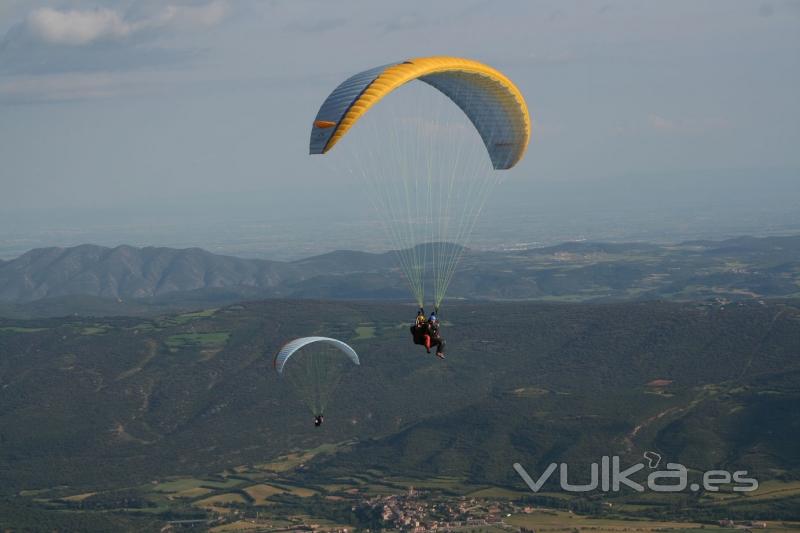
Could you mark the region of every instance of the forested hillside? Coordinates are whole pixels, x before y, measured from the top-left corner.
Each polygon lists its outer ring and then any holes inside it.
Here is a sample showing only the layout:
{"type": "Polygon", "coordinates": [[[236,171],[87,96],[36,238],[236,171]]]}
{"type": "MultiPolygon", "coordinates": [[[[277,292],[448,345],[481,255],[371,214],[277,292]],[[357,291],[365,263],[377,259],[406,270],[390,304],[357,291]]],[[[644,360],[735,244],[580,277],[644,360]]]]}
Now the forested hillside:
{"type": "Polygon", "coordinates": [[[447,359],[442,362],[411,343],[407,326],[416,311],[411,305],[304,301],[263,301],[159,318],[0,320],[0,423],[2,490],[6,493],[65,484],[77,487],[124,486],[171,474],[202,472],[266,460],[288,450],[356,439],[355,450],[319,464],[320,471],[372,468],[386,472],[454,475],[500,484],[519,483],[510,467],[512,462],[593,461],[601,454],[617,453],[639,458],[643,450],[655,449],[697,468],[743,464],[766,478],[799,476],[797,409],[800,401],[800,311],[794,302],[720,304],[655,302],[587,305],[515,303],[455,304],[443,309],[443,329],[448,342],[447,359]],[[271,356],[288,339],[315,333],[349,340],[362,357],[362,365],[344,377],[321,430],[313,428],[309,414],[287,384],[278,379],[271,367],[271,356]]]}

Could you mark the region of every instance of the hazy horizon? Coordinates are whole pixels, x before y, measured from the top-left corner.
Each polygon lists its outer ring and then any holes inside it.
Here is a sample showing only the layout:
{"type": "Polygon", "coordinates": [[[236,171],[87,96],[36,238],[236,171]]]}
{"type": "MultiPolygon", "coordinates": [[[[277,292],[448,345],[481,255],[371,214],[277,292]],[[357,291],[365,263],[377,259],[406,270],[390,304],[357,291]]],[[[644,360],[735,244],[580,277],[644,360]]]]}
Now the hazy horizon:
{"type": "Polygon", "coordinates": [[[577,239],[675,241],[697,238],[800,233],[800,32],[800,3],[788,1],[752,2],[506,2],[501,9],[487,1],[385,4],[305,2],[207,1],[178,2],[5,1],[0,9],[0,258],[14,257],[33,247],[86,243],[202,247],[218,253],[279,259],[303,257],[336,249],[384,250],[390,246],[375,224],[358,185],[334,174],[325,156],[307,156],[309,126],[324,97],[347,76],[368,67],[416,56],[446,54],[476,58],[498,67],[517,83],[528,101],[534,123],[527,156],[493,194],[471,240],[477,248],[492,249],[523,243],[538,245],[577,239]]]}
{"type": "MultiPolygon", "coordinates": [[[[785,172],[773,176],[770,189],[753,189],[745,178],[727,179],[727,188],[717,188],[721,178],[709,173],[698,179],[687,178],[644,191],[636,189],[636,177],[617,178],[618,186],[607,190],[602,186],[590,187],[580,183],[539,182],[531,192],[532,184],[506,183],[495,192],[474,232],[470,246],[477,249],[496,250],[519,246],[536,247],[578,240],[621,242],[639,241],[670,243],[698,239],[717,240],[745,235],[763,236],[800,234],[794,175],[785,172]],[[570,202],[553,202],[552,198],[571,198],[570,202]],[[679,198],[683,204],[682,210],[672,205],[679,198]]],[[[392,249],[390,242],[378,227],[372,209],[345,211],[328,201],[333,193],[345,196],[362,194],[357,187],[321,191],[320,200],[307,207],[323,216],[324,225],[304,211],[292,214],[263,213],[253,200],[241,195],[235,203],[241,207],[234,213],[205,204],[189,206],[148,206],[142,209],[71,209],[39,211],[25,210],[0,212],[0,259],[12,259],[33,248],[84,244],[185,247],[199,247],[220,254],[281,260],[293,260],[341,249],[377,252],[392,249]]]]}

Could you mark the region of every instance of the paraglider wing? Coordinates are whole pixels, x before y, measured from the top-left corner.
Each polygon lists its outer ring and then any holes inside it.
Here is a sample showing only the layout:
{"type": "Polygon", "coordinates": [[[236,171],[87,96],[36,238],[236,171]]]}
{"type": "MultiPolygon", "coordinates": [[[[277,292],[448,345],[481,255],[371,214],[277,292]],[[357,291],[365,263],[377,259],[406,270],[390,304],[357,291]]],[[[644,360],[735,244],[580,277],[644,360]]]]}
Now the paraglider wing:
{"type": "Polygon", "coordinates": [[[347,135],[351,137],[332,159],[342,165],[337,173],[354,175],[363,181],[373,207],[396,251],[402,272],[419,307],[424,306],[426,286],[433,286],[433,305],[440,307],[478,218],[493,187],[499,184],[503,174],[495,171],[513,168],[523,158],[530,139],[531,123],[526,102],[520,90],[503,73],[479,61],[447,56],[434,56],[412,59],[368,69],[345,80],[324,101],[313,122],[309,144],[310,154],[326,154],[347,135]],[[391,93],[390,97],[365,118],[366,112],[391,93]],[[351,131],[359,120],[361,125],[351,131]]]}
{"type": "Polygon", "coordinates": [[[332,338],[316,336],[306,337],[296,339],[284,345],[275,357],[274,362],[274,367],[279,374],[283,374],[283,370],[286,363],[297,351],[306,346],[313,343],[323,343],[332,346],[336,348],[346,355],[355,365],[360,365],[359,359],[357,354],[350,346],[343,342],[332,338]]]}
{"type": "Polygon", "coordinates": [[[496,170],[508,169],[516,165],[523,156],[530,138],[530,120],[526,103],[520,91],[505,75],[483,63],[467,59],[443,56],[436,56],[416,59],[373,68],[352,76],[336,88],[323,103],[313,123],[310,141],[310,154],[323,154],[328,152],[369,109],[387,95],[406,83],[417,79],[434,87],[451,99],[468,117],[479,133],[496,170]]]}

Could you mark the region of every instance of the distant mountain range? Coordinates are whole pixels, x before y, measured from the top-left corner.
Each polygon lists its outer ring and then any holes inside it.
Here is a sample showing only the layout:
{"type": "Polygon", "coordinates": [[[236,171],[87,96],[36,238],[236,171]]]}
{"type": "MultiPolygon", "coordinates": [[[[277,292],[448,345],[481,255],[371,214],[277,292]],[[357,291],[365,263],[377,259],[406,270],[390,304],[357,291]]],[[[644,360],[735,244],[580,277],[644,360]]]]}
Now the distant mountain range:
{"type": "MultiPolygon", "coordinates": [[[[79,296],[96,300],[88,307],[97,308],[101,300],[136,305],[188,301],[204,304],[236,301],[246,298],[381,299],[408,299],[408,291],[393,252],[378,254],[350,251],[339,251],[292,262],[283,262],[222,256],[197,248],[182,249],[122,246],[111,248],[87,244],[74,247],[34,249],[13,260],[0,261],[0,302],[17,305],[47,300],[55,302],[79,296]]],[[[716,242],[700,241],[670,245],[573,242],[545,248],[497,252],[467,251],[448,293],[451,298],[521,300],[596,301],[643,299],[689,300],[716,297],[731,299],[800,296],[800,236],[759,238],[745,237],[716,242]]]]}

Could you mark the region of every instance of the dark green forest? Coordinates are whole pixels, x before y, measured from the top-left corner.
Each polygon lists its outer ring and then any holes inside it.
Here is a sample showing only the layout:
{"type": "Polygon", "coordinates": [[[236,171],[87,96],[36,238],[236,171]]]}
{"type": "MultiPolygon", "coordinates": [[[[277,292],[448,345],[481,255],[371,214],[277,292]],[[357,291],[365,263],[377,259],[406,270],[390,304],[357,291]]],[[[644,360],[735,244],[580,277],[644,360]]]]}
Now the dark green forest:
{"type": "Polygon", "coordinates": [[[799,424],[800,312],[796,302],[594,304],[468,303],[449,305],[442,314],[449,356],[442,362],[410,343],[407,325],[415,314],[411,305],[306,301],[260,301],[201,312],[155,318],[0,320],[0,466],[3,472],[0,487],[5,495],[68,484],[73,490],[124,487],[171,475],[202,473],[263,461],[292,450],[355,439],[355,447],[319,463],[307,475],[372,468],[396,475],[456,475],[474,482],[521,486],[510,464],[542,465],[552,461],[591,462],[606,453],[638,458],[644,450],[657,450],[696,469],[742,466],[764,478],[797,479],[800,474],[799,424]],[[361,355],[362,364],[344,377],[321,432],[314,429],[301,402],[271,369],[271,356],[287,340],[314,333],[349,340],[361,355]]]}

